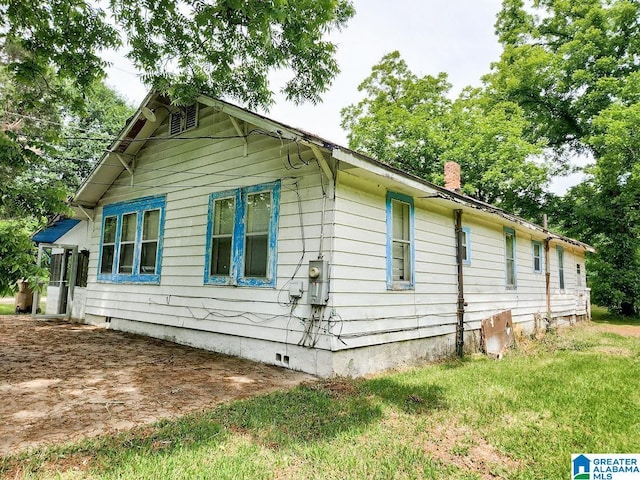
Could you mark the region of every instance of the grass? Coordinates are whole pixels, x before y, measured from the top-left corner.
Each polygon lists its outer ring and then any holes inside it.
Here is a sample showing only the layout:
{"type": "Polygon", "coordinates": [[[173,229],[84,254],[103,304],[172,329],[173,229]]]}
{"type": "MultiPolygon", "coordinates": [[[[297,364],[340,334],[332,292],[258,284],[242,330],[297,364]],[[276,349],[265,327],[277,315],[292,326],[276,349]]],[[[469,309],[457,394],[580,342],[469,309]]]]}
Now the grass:
{"type": "MultiPolygon", "coordinates": [[[[9,303],[1,302],[0,303],[0,315],[14,315],[15,313],[15,305],[13,301],[9,303]]],[[[46,311],[46,302],[45,302],[41,300],[39,305],[42,312],[46,311]]]]}
{"type": "Polygon", "coordinates": [[[605,307],[600,307],[592,304],[592,320],[597,323],[601,323],[619,325],[640,325],[640,317],[627,317],[617,314],[609,312],[605,307]]]}
{"type": "MultiPolygon", "coordinates": [[[[15,315],[15,308],[14,304],[0,304],[0,315],[15,315]]],[[[40,302],[40,308],[42,312],[46,311],[46,305],[44,302],[40,302]]]]}
{"type": "Polygon", "coordinates": [[[112,479],[132,478],[327,479],[470,479],[501,478],[518,480],[568,478],[571,453],[636,453],[640,451],[640,375],[640,339],[596,331],[588,326],[580,325],[533,341],[524,339],[500,362],[476,356],[361,380],[334,379],[219,406],[212,410],[139,428],[117,435],[0,459],[0,474],[11,478],[112,479]]]}

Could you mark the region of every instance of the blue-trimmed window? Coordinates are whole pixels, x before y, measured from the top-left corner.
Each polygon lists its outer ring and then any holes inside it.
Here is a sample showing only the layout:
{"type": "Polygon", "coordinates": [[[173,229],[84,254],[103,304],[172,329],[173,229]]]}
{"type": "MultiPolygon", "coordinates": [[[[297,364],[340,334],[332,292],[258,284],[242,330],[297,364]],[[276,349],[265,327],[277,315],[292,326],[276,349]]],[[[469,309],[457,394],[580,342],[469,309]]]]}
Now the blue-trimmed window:
{"type": "Polygon", "coordinates": [[[562,246],[556,246],[558,263],[559,287],[561,291],[565,289],[564,261],[564,250],[562,246]]]}
{"type": "Polygon", "coordinates": [[[209,200],[204,284],[271,287],[275,287],[276,281],[277,249],[277,232],[280,198],[280,181],[258,185],[211,194],[209,200]]]}
{"type": "Polygon", "coordinates": [[[121,283],[140,283],[159,284],[160,276],[162,252],[162,243],[166,201],[165,196],[143,197],[136,200],[107,205],[103,207],[100,253],[98,261],[98,281],[121,283]]]}
{"type": "Polygon", "coordinates": [[[462,260],[464,264],[471,265],[471,233],[469,227],[462,227],[461,231],[462,237],[461,241],[462,251],[462,260]]]}
{"type": "Polygon", "coordinates": [[[532,247],[533,269],[533,273],[542,273],[543,269],[543,246],[541,242],[537,241],[532,241],[532,247]]]}
{"type": "Polygon", "coordinates": [[[414,203],[412,198],[405,195],[393,192],[387,192],[386,201],[387,243],[387,288],[393,290],[412,289],[415,285],[415,265],[414,212],[414,203]]]}
{"type": "Polygon", "coordinates": [[[505,256],[505,285],[507,289],[517,289],[517,274],[516,251],[516,237],[515,230],[504,226],[505,256]]]}

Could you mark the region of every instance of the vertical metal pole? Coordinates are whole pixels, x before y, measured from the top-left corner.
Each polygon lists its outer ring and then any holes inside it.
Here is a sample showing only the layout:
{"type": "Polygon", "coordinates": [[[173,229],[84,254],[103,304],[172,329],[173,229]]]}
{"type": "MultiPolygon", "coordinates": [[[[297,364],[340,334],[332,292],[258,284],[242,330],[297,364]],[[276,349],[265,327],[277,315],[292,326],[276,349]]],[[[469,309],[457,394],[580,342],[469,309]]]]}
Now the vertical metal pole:
{"type": "Polygon", "coordinates": [[[463,357],[464,345],[464,314],[465,312],[463,266],[462,229],[462,210],[460,209],[454,210],[455,216],[456,251],[458,288],[457,307],[456,345],[456,352],[459,357],[463,357]]]}
{"type": "MultiPolygon", "coordinates": [[[[546,237],[544,241],[545,261],[545,285],[546,307],[546,317],[548,323],[552,322],[551,321],[551,302],[550,279],[550,239],[546,237]]],[[[548,225],[547,214],[543,214],[543,226],[546,233],[548,230],[548,225]]]]}
{"type": "MultiPolygon", "coordinates": [[[[33,291],[32,308],[31,313],[34,317],[37,313],[38,306],[40,299],[39,285],[36,285],[33,291]]],[[[37,263],[37,267],[40,268],[42,260],[43,248],[42,244],[38,244],[37,263]]]]}

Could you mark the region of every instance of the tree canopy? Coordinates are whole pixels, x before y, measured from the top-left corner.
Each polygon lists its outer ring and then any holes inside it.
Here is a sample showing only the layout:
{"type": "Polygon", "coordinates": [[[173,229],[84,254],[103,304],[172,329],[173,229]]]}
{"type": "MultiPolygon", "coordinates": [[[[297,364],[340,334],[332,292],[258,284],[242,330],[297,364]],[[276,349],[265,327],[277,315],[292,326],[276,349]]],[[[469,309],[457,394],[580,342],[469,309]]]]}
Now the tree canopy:
{"type": "Polygon", "coordinates": [[[105,61],[100,56],[101,50],[125,48],[127,56],[144,74],[143,79],[146,84],[168,94],[177,102],[184,102],[200,93],[235,98],[251,106],[269,106],[274,95],[267,75],[274,70],[286,70],[291,74],[282,89],[287,98],[297,102],[305,100],[317,102],[320,94],[327,89],[338,68],[334,56],[336,45],[324,37],[329,31],[342,28],[355,12],[350,0],[275,0],[267,2],[260,0],[218,0],[211,2],[188,0],[137,1],[113,0],[96,5],[77,0],[55,0],[44,2],[17,0],[0,0],[0,41],[4,49],[19,48],[25,54],[10,61],[9,70],[16,80],[23,83],[32,82],[52,69],[57,77],[72,80],[82,91],[104,76],[105,61]]]}
{"type": "Polygon", "coordinates": [[[490,98],[484,90],[467,88],[455,101],[449,98],[451,86],[445,73],[420,77],[411,72],[398,51],[385,55],[359,87],[365,95],[361,101],[342,110],[342,125],[348,132],[349,146],[435,183],[443,184],[443,166],[446,161],[456,161],[462,165],[463,192],[482,200],[535,219],[539,214],[539,206],[548,182],[548,167],[542,160],[535,160],[531,157],[542,153],[540,146],[523,139],[524,131],[528,125],[521,108],[514,102],[490,98]]]}
{"type": "Polygon", "coordinates": [[[497,32],[504,47],[503,55],[485,80],[492,95],[519,104],[529,122],[527,137],[553,149],[558,160],[565,161],[568,153],[590,152],[596,163],[586,170],[586,180],[569,191],[552,216],[554,222],[571,234],[593,244],[600,251],[589,263],[593,300],[625,315],[640,312],[640,225],[638,213],[640,206],[640,158],[637,132],[640,120],[640,3],[632,0],[581,0],[569,2],[562,0],[505,0],[497,24],[497,32]]]}

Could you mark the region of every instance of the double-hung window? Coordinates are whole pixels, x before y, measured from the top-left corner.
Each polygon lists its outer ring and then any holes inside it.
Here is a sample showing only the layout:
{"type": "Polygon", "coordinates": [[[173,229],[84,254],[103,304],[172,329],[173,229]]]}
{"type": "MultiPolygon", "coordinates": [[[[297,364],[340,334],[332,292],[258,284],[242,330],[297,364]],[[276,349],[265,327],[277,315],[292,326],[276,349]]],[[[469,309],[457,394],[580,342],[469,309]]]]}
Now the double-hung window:
{"type": "Polygon", "coordinates": [[[100,255],[98,262],[98,280],[106,282],[127,283],[159,283],[160,277],[162,241],[165,206],[166,201],[164,196],[142,198],[132,201],[106,205],[103,209],[100,255]]]}
{"type": "Polygon", "coordinates": [[[561,291],[565,289],[564,261],[564,249],[560,246],[556,246],[558,263],[559,287],[561,291]]]}
{"type": "Polygon", "coordinates": [[[415,285],[415,267],[414,260],[415,252],[414,229],[414,205],[413,198],[397,193],[387,191],[386,204],[387,238],[387,288],[393,290],[412,289],[415,285]]]}
{"type": "Polygon", "coordinates": [[[543,262],[543,246],[541,242],[537,241],[532,241],[533,266],[534,273],[542,273],[543,267],[542,268],[543,262]]]}
{"type": "Polygon", "coordinates": [[[505,285],[507,289],[517,289],[517,278],[516,271],[517,273],[516,254],[516,235],[514,230],[504,226],[505,256],[505,285]]]}
{"type": "Polygon", "coordinates": [[[277,229],[279,213],[280,181],[232,190],[212,193],[209,200],[209,211],[207,231],[207,250],[204,280],[205,284],[274,287],[276,282],[277,248],[277,229]]]}

